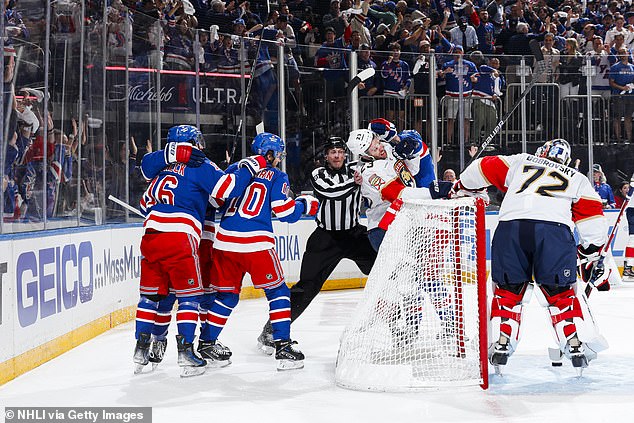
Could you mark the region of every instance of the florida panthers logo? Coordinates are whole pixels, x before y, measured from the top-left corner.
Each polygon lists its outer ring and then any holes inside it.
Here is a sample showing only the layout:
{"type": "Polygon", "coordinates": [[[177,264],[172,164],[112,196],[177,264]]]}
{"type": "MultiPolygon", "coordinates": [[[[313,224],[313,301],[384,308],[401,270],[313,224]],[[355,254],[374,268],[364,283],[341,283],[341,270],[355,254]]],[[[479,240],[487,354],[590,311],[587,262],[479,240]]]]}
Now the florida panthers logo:
{"type": "Polygon", "coordinates": [[[399,160],[394,164],[394,168],[396,173],[403,184],[407,187],[415,187],[415,182],[409,170],[404,162],[399,160]]]}

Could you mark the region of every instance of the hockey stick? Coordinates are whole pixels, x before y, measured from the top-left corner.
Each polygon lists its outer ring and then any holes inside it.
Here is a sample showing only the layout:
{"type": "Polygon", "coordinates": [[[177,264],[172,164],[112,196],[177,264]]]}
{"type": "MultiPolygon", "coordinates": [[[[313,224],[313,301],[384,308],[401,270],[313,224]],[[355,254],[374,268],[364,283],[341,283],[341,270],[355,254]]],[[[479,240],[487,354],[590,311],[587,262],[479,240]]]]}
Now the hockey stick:
{"type": "Polygon", "coordinates": [[[484,141],[477,152],[470,161],[469,164],[478,159],[500,131],[503,126],[513,113],[521,104],[523,99],[529,94],[539,78],[546,70],[547,67],[544,61],[544,57],[538,42],[536,40],[532,40],[528,43],[536,60],[536,70],[529,84],[512,106],[502,117],[498,123],[484,141]]]}
{"type": "Polygon", "coordinates": [[[370,67],[363,70],[356,75],[350,82],[347,88],[347,95],[350,96],[352,92],[360,83],[365,81],[375,75],[375,68],[370,67]]]}
{"type": "Polygon", "coordinates": [[[145,218],[145,216],[137,209],[117,198],[112,195],[108,195],[108,199],[119,205],[132,212],[143,218],[145,218]]]}
{"type": "MultiPolygon", "coordinates": [[[[625,210],[629,204],[634,188],[631,188],[626,197],[621,207],[618,215],[614,225],[611,231],[607,241],[602,247],[600,251],[600,256],[594,266],[593,270],[598,267],[603,266],[603,263],[618,230],[619,225],[625,210]]],[[[593,272],[589,280],[585,289],[585,293],[588,298],[591,293],[595,283],[598,278],[593,272]]]]}
{"type": "Polygon", "coordinates": [[[253,83],[254,77],[254,73],[257,66],[258,60],[259,55],[263,37],[264,27],[258,41],[258,45],[252,67],[250,72],[250,76],[248,84],[246,89],[244,98],[240,99],[242,110],[243,108],[244,113],[241,113],[239,122],[232,144],[231,149],[229,155],[228,153],[227,165],[232,162],[237,148],[237,140],[240,133],[242,129],[243,124],[243,120],[242,116],[246,113],[246,108],[248,100],[253,83]]]}

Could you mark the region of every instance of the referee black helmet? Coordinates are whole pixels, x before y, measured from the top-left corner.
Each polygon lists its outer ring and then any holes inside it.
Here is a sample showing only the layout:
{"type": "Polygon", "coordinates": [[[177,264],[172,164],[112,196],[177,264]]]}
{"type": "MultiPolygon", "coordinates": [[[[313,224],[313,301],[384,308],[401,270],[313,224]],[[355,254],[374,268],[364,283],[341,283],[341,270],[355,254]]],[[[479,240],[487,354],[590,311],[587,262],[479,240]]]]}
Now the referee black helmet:
{"type": "Polygon", "coordinates": [[[324,154],[327,154],[330,149],[336,148],[340,148],[347,152],[347,148],[345,143],[343,139],[341,137],[333,136],[334,137],[329,137],[324,146],[324,154]]]}

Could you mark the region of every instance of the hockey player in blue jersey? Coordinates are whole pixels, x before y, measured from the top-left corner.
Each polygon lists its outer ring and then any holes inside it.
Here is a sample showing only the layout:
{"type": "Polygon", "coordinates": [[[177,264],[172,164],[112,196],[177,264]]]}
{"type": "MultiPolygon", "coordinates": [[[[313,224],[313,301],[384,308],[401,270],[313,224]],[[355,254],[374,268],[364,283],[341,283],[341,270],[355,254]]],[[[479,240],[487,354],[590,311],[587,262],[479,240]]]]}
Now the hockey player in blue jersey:
{"type": "Polygon", "coordinates": [[[141,201],[141,210],[146,214],[141,249],[143,257],[141,264],[141,297],[137,308],[136,329],[135,335],[137,342],[134,354],[135,372],[140,372],[149,363],[150,339],[160,302],[173,290],[179,302],[177,316],[178,336],[177,334],[178,361],[182,369],[181,376],[186,377],[204,373],[206,362],[194,352],[192,344],[198,319],[198,309],[204,293],[200,274],[198,246],[203,230],[203,224],[209,195],[221,199],[231,198],[241,195],[253,177],[266,163],[260,157],[243,159],[238,164],[239,170],[232,174],[226,174],[213,163],[206,159],[199,149],[203,144],[202,133],[196,128],[187,124],[170,128],[168,135],[168,145],[165,151],[145,155],[142,161],[142,171],[145,176],[154,175],[141,201]]]}
{"type": "Polygon", "coordinates": [[[275,356],[278,361],[278,370],[303,368],[304,356],[290,336],[290,292],[285,282],[282,267],[275,249],[272,222],[272,212],[283,222],[295,223],[304,214],[314,216],[318,209],[318,201],[310,195],[301,195],[294,200],[288,197],[289,185],[288,176],[276,167],[284,157],[284,143],[279,136],[268,133],[261,133],[253,140],[252,151],[266,159],[269,165],[258,173],[241,197],[229,201],[216,231],[213,254],[212,273],[212,287],[218,292],[208,314],[211,325],[212,339],[217,339],[232,311],[237,305],[243,277],[249,272],[254,287],[263,289],[269,302],[269,313],[275,344],[275,356]]]}

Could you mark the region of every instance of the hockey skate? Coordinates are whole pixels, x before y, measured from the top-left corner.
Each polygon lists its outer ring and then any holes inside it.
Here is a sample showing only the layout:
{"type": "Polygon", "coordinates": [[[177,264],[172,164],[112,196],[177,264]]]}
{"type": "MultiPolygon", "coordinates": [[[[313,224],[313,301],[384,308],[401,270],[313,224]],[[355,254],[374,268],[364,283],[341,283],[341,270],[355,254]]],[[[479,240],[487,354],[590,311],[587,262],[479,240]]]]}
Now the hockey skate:
{"type": "Polygon", "coordinates": [[[158,364],[162,362],[165,352],[167,343],[167,339],[162,339],[160,340],[155,338],[152,343],[150,350],[149,356],[149,360],[152,364],[152,370],[154,371],[158,366],[158,364]]]}
{"type": "Polygon", "coordinates": [[[275,357],[278,361],[277,370],[280,371],[298,369],[304,368],[304,354],[293,345],[297,345],[297,341],[287,340],[282,340],[280,341],[275,341],[275,357]]]}
{"type": "Polygon", "coordinates": [[[499,339],[496,343],[492,345],[489,355],[489,360],[494,367],[496,375],[501,375],[501,366],[506,365],[511,352],[509,348],[509,338],[502,334],[501,334],[499,339]]]}
{"type": "Polygon", "coordinates": [[[588,366],[588,360],[585,354],[585,349],[575,333],[572,338],[569,339],[567,344],[565,348],[565,355],[568,356],[571,362],[577,373],[577,377],[582,377],[583,369],[588,366]]]}
{"type": "Polygon", "coordinates": [[[148,363],[149,361],[150,339],[150,333],[140,333],[135,348],[133,358],[134,364],[135,362],[134,374],[140,374],[148,363]]]}
{"type": "Polygon", "coordinates": [[[276,350],[275,344],[273,340],[271,321],[267,321],[261,333],[257,339],[258,345],[258,349],[267,355],[272,355],[276,350]]]}
{"type": "Polygon", "coordinates": [[[622,279],[625,282],[634,282],[634,270],[631,266],[625,265],[623,270],[622,279]]]}
{"type": "Polygon", "coordinates": [[[231,364],[230,358],[232,354],[229,348],[220,343],[218,340],[207,341],[199,340],[199,342],[197,350],[201,357],[207,361],[207,367],[220,368],[225,367],[231,364]]]}
{"type": "Polygon", "coordinates": [[[206,369],[206,361],[197,355],[194,351],[192,343],[186,343],[184,337],[180,335],[176,335],[178,354],[178,364],[182,367],[181,377],[188,377],[200,375],[204,373],[206,369]]]}

